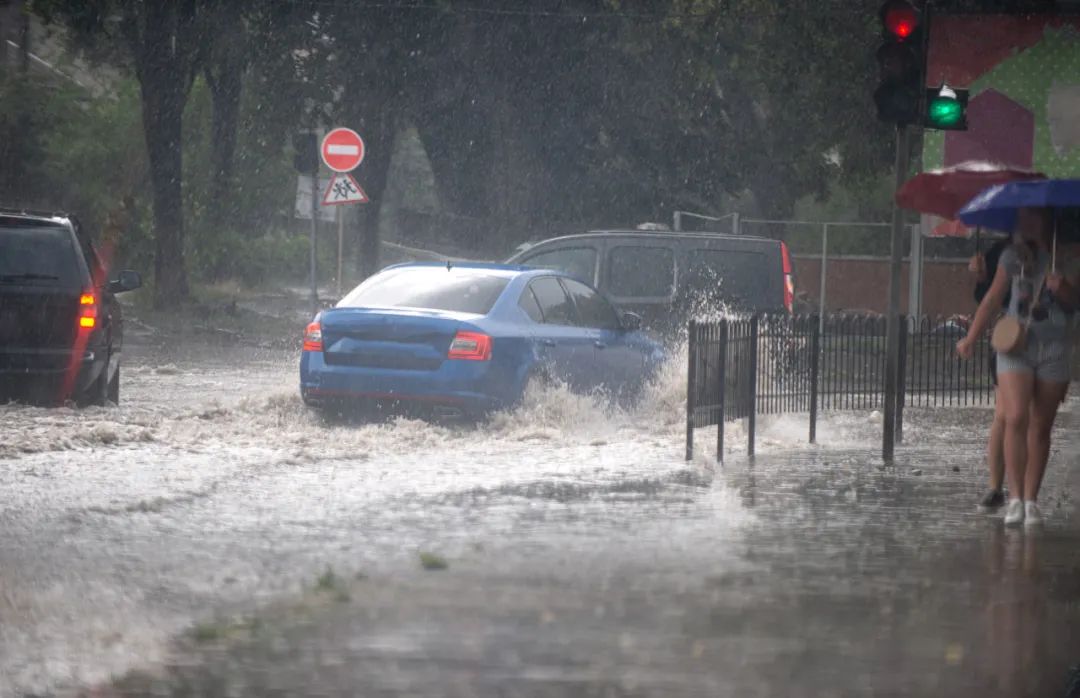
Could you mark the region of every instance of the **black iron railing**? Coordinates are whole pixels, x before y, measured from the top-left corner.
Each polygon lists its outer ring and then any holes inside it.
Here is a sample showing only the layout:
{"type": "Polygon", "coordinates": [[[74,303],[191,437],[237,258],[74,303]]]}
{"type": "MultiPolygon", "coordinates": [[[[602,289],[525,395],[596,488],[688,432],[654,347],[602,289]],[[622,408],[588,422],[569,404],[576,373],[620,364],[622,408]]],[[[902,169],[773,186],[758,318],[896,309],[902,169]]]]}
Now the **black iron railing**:
{"type": "MultiPolygon", "coordinates": [[[[740,419],[747,419],[748,453],[754,454],[757,414],[809,413],[809,441],[815,441],[818,411],[882,409],[885,403],[886,325],[885,318],[837,314],[822,318],[815,315],[760,315],[690,323],[687,404],[687,458],[692,457],[694,429],[740,419]]],[[[990,350],[985,338],[972,361],[959,361],[954,345],[966,330],[954,320],[905,318],[901,325],[898,392],[896,396],[897,438],[902,438],[903,406],[946,406],[983,405],[992,403],[992,385],[989,373],[990,350]]],[[[717,432],[718,460],[723,454],[723,426],[717,432]]]]}

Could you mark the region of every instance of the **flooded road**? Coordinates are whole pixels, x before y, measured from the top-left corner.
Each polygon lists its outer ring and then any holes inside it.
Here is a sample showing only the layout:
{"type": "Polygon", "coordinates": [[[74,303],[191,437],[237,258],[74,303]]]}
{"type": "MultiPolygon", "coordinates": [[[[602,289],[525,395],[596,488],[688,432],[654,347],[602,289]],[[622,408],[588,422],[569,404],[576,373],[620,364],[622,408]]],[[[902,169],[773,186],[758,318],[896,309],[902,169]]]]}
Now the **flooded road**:
{"type": "Polygon", "coordinates": [[[984,410],[910,411],[899,462],[885,469],[878,464],[879,418],[862,413],[828,415],[819,429],[819,446],[807,446],[804,417],[786,417],[762,424],[756,461],[742,460],[739,425],[728,426],[729,461],[721,470],[703,453],[689,465],[682,460],[684,372],[674,364],[634,411],[614,411],[589,398],[552,390],[531,396],[526,407],[477,427],[433,424],[403,419],[380,424],[328,422],[307,411],[296,394],[296,356],[289,352],[228,347],[139,346],[127,353],[120,408],[77,410],[0,406],[0,695],[70,693],[139,670],[151,677],[125,684],[135,694],[180,696],[185,685],[201,695],[495,695],[624,696],[1040,695],[1064,684],[1065,668],[1080,657],[1080,543],[1074,496],[1080,477],[1076,405],[1065,410],[1043,500],[1050,517],[1043,533],[1002,532],[1000,520],[974,512],[981,485],[981,441],[988,416],[984,410]],[[337,590],[333,598],[311,601],[320,586],[337,590]],[[449,569],[424,570],[420,553],[449,569]]]}

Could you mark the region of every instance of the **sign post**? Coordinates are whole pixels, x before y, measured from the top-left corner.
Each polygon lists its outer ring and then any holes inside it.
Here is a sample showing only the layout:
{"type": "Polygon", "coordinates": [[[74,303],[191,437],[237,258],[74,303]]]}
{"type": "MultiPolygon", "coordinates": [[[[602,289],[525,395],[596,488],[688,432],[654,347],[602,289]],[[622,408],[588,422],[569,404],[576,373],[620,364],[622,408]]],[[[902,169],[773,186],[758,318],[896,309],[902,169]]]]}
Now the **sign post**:
{"type": "MultiPolygon", "coordinates": [[[[332,179],[323,197],[323,206],[359,203],[367,203],[369,200],[366,194],[353,177],[347,173],[338,173],[332,179]]],[[[337,280],[337,288],[339,299],[342,293],[344,220],[344,210],[339,208],[337,213],[338,235],[337,280]]]]}
{"type": "MultiPolygon", "coordinates": [[[[332,130],[324,137],[320,150],[323,161],[330,169],[337,173],[331,181],[323,197],[323,205],[338,205],[360,203],[367,203],[369,198],[349,172],[359,166],[365,156],[365,146],[361,137],[351,129],[340,127],[332,130]]],[[[342,293],[343,278],[343,265],[344,211],[339,208],[337,216],[338,229],[337,290],[339,299],[342,293]]]]}
{"type": "Polygon", "coordinates": [[[343,248],[344,226],[344,209],[339,208],[337,211],[338,235],[337,268],[337,295],[339,299],[342,297],[343,283],[342,284],[343,264],[343,248]]]}
{"type": "Polygon", "coordinates": [[[310,271],[312,315],[318,312],[317,265],[317,238],[319,209],[318,200],[314,188],[317,184],[317,171],[312,176],[311,217],[310,250],[310,271]]]}

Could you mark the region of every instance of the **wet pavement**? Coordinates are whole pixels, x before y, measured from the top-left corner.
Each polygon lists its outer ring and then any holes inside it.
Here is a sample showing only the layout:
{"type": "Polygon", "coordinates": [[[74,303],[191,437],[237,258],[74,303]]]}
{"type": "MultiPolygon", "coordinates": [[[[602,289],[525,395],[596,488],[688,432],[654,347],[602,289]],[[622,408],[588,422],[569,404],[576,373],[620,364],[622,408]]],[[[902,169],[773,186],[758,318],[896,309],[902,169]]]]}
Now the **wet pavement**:
{"type": "MultiPolygon", "coordinates": [[[[690,464],[682,462],[681,370],[675,365],[633,412],[606,411],[589,399],[554,390],[532,397],[524,409],[475,428],[400,420],[377,424],[327,422],[307,412],[295,394],[296,357],[287,351],[168,344],[135,346],[127,357],[122,407],[76,411],[0,406],[0,696],[70,694],[92,686],[98,695],[629,696],[1063,696],[1066,670],[1080,659],[1080,527],[1075,498],[1080,479],[1080,402],[1065,405],[1043,499],[1048,518],[1044,531],[1004,530],[1000,518],[977,513],[986,410],[907,411],[906,443],[893,467],[877,462],[879,420],[863,413],[825,415],[816,448],[806,445],[804,419],[787,416],[764,424],[755,461],[743,458],[739,425],[729,425],[729,461],[720,469],[703,452],[690,464]]],[[[711,430],[700,430],[698,443],[711,443],[711,430]]]]}

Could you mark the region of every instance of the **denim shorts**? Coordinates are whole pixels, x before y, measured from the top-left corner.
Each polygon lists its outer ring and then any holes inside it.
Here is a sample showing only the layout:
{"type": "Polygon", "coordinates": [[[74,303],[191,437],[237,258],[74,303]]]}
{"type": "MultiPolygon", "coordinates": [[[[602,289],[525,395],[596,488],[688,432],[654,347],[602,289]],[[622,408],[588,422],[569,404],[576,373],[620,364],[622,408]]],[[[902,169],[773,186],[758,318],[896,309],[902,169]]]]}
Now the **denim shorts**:
{"type": "Polygon", "coordinates": [[[1049,383],[1066,384],[1070,382],[1071,374],[1070,342],[1067,337],[1040,339],[1035,333],[1029,333],[1024,351],[1012,354],[997,353],[997,374],[1012,373],[1033,373],[1036,380],[1049,383]]]}

